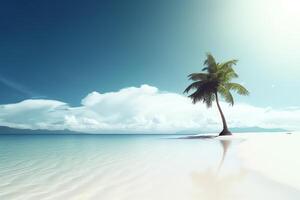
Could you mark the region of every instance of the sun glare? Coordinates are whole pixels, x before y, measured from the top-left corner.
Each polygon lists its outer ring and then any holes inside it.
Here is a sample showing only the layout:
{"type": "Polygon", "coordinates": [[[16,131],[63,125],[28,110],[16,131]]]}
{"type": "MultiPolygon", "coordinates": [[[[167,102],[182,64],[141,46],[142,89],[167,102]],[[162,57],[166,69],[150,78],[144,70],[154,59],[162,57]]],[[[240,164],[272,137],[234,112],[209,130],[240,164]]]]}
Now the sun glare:
{"type": "Polygon", "coordinates": [[[280,3],[282,7],[287,13],[291,15],[295,15],[300,16],[300,1],[298,0],[281,0],[280,3]]]}

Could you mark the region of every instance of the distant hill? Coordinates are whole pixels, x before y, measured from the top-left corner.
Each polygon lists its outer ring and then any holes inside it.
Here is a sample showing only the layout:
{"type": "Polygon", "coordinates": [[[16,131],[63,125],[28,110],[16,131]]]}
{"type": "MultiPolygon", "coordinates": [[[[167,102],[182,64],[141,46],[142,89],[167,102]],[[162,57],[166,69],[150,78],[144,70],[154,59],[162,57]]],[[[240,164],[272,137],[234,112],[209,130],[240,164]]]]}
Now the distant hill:
{"type": "Polygon", "coordinates": [[[0,134],[78,134],[79,132],[72,131],[68,130],[46,130],[40,129],[36,130],[28,129],[22,129],[12,128],[5,126],[0,126],[0,134]]]}
{"type": "MultiPolygon", "coordinates": [[[[0,134],[85,134],[81,132],[72,131],[65,129],[67,130],[46,130],[40,129],[36,130],[28,129],[22,129],[12,128],[5,126],[0,126],[0,134]]],[[[256,132],[289,132],[289,130],[277,128],[270,128],[252,127],[233,127],[235,128],[230,128],[231,132],[236,133],[256,132]]],[[[188,130],[186,131],[182,131],[174,133],[176,134],[180,134],[184,135],[185,134],[189,135],[193,134],[210,133],[212,132],[199,131],[195,130],[188,130]]]]}
{"type": "Polygon", "coordinates": [[[289,130],[278,128],[269,128],[253,127],[233,127],[235,128],[231,128],[229,129],[233,132],[241,132],[239,133],[246,132],[288,132],[289,130]]]}
{"type": "MultiPolygon", "coordinates": [[[[232,133],[239,133],[256,132],[289,132],[289,130],[278,128],[270,128],[252,127],[232,127],[234,128],[229,128],[232,133]]],[[[187,135],[196,134],[213,133],[217,133],[217,131],[210,132],[197,130],[187,130],[185,131],[180,131],[175,133],[178,134],[187,135]]]]}

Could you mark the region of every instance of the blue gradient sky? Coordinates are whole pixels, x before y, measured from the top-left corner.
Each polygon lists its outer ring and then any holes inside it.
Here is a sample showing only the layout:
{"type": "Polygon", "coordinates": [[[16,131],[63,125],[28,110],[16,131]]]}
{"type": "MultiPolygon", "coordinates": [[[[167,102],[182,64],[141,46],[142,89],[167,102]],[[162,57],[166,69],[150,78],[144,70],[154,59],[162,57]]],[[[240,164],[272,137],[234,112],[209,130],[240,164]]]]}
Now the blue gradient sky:
{"type": "Polygon", "coordinates": [[[75,105],[80,104],[80,100],[92,91],[106,92],[130,86],[145,84],[153,85],[161,90],[181,93],[188,83],[185,75],[201,70],[205,52],[212,52],[219,60],[235,58],[240,60],[236,69],[240,75],[239,81],[249,88],[251,97],[237,97],[238,101],[258,106],[284,107],[298,106],[300,95],[297,91],[300,86],[299,74],[300,20],[300,4],[294,0],[255,1],[221,0],[153,0],[149,1],[131,0],[92,0],[88,1],[46,0],[9,0],[0,2],[0,103],[4,104],[16,102],[30,98],[44,98],[60,100],[75,105]]]}

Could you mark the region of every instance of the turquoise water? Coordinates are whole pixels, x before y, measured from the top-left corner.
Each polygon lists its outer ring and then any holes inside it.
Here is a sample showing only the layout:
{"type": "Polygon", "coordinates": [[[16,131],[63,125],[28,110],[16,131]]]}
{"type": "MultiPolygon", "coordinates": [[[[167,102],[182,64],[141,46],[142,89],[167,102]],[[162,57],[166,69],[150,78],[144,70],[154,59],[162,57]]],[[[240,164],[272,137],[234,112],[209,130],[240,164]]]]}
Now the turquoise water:
{"type": "Polygon", "coordinates": [[[299,199],[300,195],[298,191],[283,185],[279,185],[264,177],[245,169],[236,155],[236,147],[243,141],[237,140],[225,142],[215,139],[197,140],[169,139],[176,136],[164,135],[0,135],[0,199],[8,200],[13,199],[31,200],[50,199],[89,199],[116,200],[129,199],[133,200],[156,199],[231,199],[235,196],[242,196],[246,199],[261,198],[260,192],[264,192],[264,197],[276,199],[278,195],[274,189],[281,188],[280,193],[287,199],[299,199]],[[257,192],[249,192],[248,187],[257,192]],[[214,189],[219,188],[217,194],[214,189]],[[224,155],[224,162],[221,161],[224,155]]]}

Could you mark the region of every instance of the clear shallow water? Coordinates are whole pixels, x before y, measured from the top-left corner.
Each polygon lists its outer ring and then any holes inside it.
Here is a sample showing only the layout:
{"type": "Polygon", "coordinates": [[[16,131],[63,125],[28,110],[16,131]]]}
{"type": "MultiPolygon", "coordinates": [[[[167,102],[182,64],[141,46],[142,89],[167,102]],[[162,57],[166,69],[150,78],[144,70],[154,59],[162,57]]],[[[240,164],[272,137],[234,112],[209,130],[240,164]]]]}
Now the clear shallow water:
{"type": "Polygon", "coordinates": [[[237,155],[237,147],[245,141],[238,139],[227,141],[216,139],[196,140],[170,139],[165,135],[0,135],[0,199],[6,200],[15,199],[29,200],[54,199],[69,199],[134,200],[141,200],[212,199],[300,199],[300,192],[293,188],[271,180],[260,174],[245,168],[237,155]]]}

